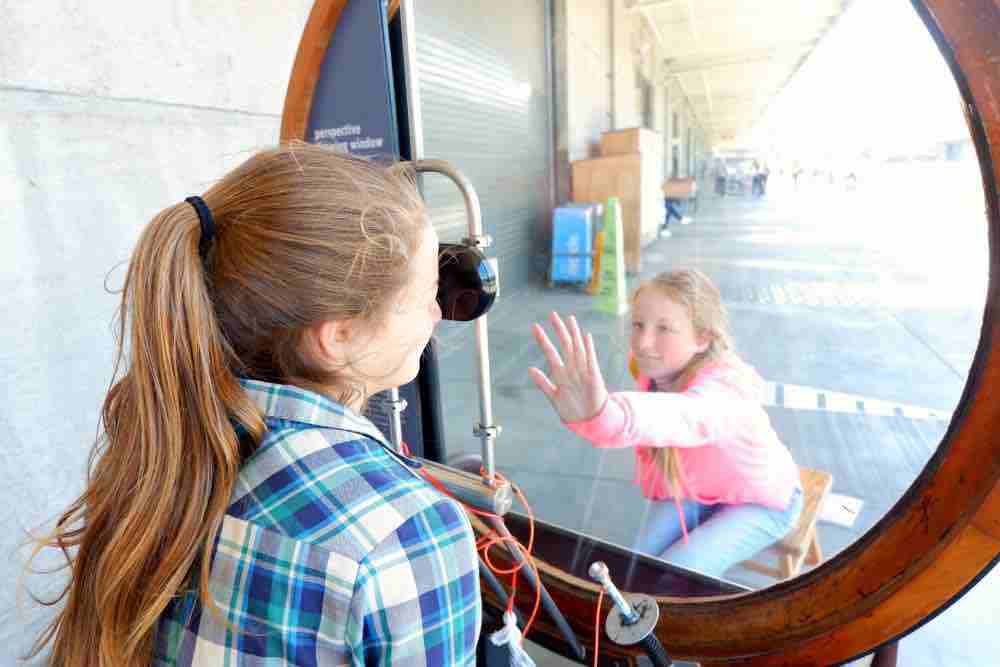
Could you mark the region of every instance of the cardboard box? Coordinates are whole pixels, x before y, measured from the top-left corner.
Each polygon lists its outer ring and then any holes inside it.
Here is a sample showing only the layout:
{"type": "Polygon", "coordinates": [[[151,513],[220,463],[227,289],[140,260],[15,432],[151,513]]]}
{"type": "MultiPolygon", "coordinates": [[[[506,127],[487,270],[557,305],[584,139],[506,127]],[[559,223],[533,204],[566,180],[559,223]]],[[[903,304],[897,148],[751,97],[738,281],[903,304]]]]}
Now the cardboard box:
{"type": "Polygon", "coordinates": [[[600,152],[602,156],[623,155],[637,153],[655,153],[662,156],[664,148],[663,138],[660,133],[644,128],[631,128],[622,130],[606,132],[601,135],[600,146],[600,152]]]}
{"type": "Polygon", "coordinates": [[[656,240],[663,211],[663,198],[660,188],[662,181],[662,160],[661,155],[634,153],[575,161],[571,163],[571,199],[577,202],[603,202],[612,196],[618,197],[621,202],[626,270],[631,273],[640,272],[643,247],[656,240]]]}
{"type": "Polygon", "coordinates": [[[696,197],[697,187],[696,179],[689,177],[687,178],[676,178],[670,179],[663,184],[662,191],[665,197],[676,199],[688,199],[696,197]]]}

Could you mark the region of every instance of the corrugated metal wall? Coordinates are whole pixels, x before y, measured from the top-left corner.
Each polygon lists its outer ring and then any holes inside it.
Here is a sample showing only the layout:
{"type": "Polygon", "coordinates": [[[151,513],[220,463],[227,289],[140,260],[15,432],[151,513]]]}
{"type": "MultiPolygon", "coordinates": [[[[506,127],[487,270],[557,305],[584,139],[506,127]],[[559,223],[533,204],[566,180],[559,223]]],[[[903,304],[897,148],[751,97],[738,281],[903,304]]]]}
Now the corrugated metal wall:
{"type": "MultiPolygon", "coordinates": [[[[545,249],[536,246],[550,212],[550,176],[551,146],[546,54],[547,0],[512,0],[502,3],[478,3],[473,10],[458,0],[419,0],[415,13],[416,47],[424,141],[424,157],[448,160],[464,173],[475,187],[481,202],[485,229],[496,241],[489,254],[500,259],[502,290],[524,284],[535,270],[535,257],[545,249]]],[[[454,241],[468,235],[464,204],[454,184],[440,176],[426,176],[424,186],[432,217],[443,241],[454,241]]]]}

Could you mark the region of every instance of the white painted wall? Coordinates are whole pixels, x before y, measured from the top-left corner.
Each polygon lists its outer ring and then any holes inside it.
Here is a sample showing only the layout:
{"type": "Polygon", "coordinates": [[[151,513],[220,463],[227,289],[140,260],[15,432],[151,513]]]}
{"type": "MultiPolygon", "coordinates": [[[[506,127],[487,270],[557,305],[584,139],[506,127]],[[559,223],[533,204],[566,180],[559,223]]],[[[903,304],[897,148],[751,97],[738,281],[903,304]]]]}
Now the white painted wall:
{"type": "MultiPolygon", "coordinates": [[[[48,0],[0,0],[0,212],[0,313],[0,371],[5,383],[0,409],[0,486],[6,508],[0,515],[0,550],[11,555],[28,530],[57,514],[82,488],[85,462],[97,428],[98,410],[110,378],[112,347],[111,322],[118,299],[104,289],[122,284],[122,268],[141,227],[157,211],[198,192],[257,148],[276,142],[288,76],[312,0],[289,0],[279,3],[244,0],[171,0],[163,2],[48,0]]],[[[39,629],[46,614],[28,602],[18,611],[14,591],[25,560],[20,556],[0,560],[0,665],[13,664],[39,629]]],[[[52,590],[59,582],[55,576],[28,579],[33,591],[52,590]]]]}
{"type": "Polygon", "coordinates": [[[626,11],[626,0],[610,0],[612,5],[611,27],[612,31],[612,63],[613,71],[612,94],[613,115],[612,120],[612,129],[621,129],[641,126],[641,117],[637,102],[636,86],[635,36],[639,19],[639,13],[626,11]]]}
{"type": "Polygon", "coordinates": [[[566,17],[568,39],[566,80],[568,97],[569,159],[576,160],[598,155],[598,146],[601,134],[611,129],[612,115],[611,103],[612,89],[612,41],[610,16],[611,8],[609,0],[570,0],[566,17]]]}

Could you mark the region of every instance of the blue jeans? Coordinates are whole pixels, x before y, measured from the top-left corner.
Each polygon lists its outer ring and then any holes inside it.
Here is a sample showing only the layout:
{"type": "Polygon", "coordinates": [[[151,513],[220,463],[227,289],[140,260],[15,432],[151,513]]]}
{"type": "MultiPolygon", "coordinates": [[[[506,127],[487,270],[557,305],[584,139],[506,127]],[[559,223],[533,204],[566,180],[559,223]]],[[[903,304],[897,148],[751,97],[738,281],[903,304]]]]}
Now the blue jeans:
{"type": "Polygon", "coordinates": [[[750,558],[786,535],[795,525],[803,506],[802,490],[796,489],[786,509],[778,510],[755,504],[702,504],[687,499],[681,502],[689,535],[687,545],[683,541],[679,517],[673,500],[649,501],[633,550],[661,558],[673,564],[719,578],[733,565],[750,558]]]}
{"type": "Polygon", "coordinates": [[[682,215],[678,208],[678,204],[681,204],[680,200],[665,198],[665,203],[666,215],[663,227],[668,228],[671,217],[677,218],[678,220],[682,220],[682,215]]]}

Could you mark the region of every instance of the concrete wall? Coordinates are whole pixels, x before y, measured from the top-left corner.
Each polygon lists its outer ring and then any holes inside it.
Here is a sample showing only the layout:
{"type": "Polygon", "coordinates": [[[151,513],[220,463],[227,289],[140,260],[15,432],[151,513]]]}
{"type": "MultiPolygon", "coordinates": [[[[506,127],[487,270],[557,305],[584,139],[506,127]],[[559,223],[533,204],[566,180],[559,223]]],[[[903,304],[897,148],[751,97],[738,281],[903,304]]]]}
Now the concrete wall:
{"type": "Polygon", "coordinates": [[[682,87],[674,79],[668,79],[663,85],[666,102],[663,116],[665,143],[665,174],[671,177],[673,148],[677,148],[677,176],[685,177],[698,175],[698,163],[703,159],[706,148],[703,141],[704,131],[699,125],[682,87]],[[692,139],[688,140],[690,130],[692,139]]]}
{"type": "Polygon", "coordinates": [[[651,84],[652,128],[664,133],[664,113],[667,102],[665,89],[659,83],[659,63],[664,56],[638,12],[626,10],[626,0],[553,0],[553,59],[555,148],[558,202],[568,200],[570,188],[569,165],[571,161],[597,156],[600,136],[605,131],[644,125],[641,86],[645,81],[651,84]]]}
{"type": "Polygon", "coordinates": [[[679,105],[678,112],[678,125],[676,135],[671,137],[671,141],[678,147],[679,157],[679,169],[678,176],[685,177],[688,175],[687,170],[687,148],[685,140],[686,135],[690,122],[687,111],[684,107],[679,105]]]}
{"type": "Polygon", "coordinates": [[[575,0],[567,16],[568,32],[570,43],[567,89],[571,101],[568,107],[568,122],[570,130],[569,159],[574,160],[596,155],[601,134],[612,128],[611,96],[612,92],[612,53],[610,17],[611,6],[608,0],[575,0]]]}
{"type": "Polygon", "coordinates": [[[553,66],[556,162],[557,202],[568,201],[570,189],[569,162],[576,160],[596,156],[601,133],[612,129],[612,57],[611,0],[553,0],[553,66]]]}
{"type": "Polygon", "coordinates": [[[611,19],[612,41],[612,129],[620,129],[641,126],[641,115],[638,102],[636,74],[635,39],[639,14],[626,10],[626,0],[609,0],[612,6],[611,19]]]}
{"type": "MultiPolygon", "coordinates": [[[[312,0],[266,3],[243,0],[169,0],[165,2],[44,0],[0,3],[4,42],[0,52],[0,203],[4,212],[0,243],[4,269],[0,275],[0,369],[5,389],[0,408],[0,482],[6,511],[0,514],[0,551],[11,555],[26,533],[58,513],[82,488],[86,459],[97,428],[98,409],[110,378],[113,343],[110,324],[118,299],[104,290],[122,284],[123,266],[142,226],[156,211],[198,192],[257,148],[277,141],[287,79],[312,0]]],[[[15,587],[25,559],[21,555],[0,560],[0,664],[9,665],[23,652],[47,615],[31,604],[15,609],[15,587]]],[[[33,577],[27,582],[35,592],[51,592],[59,583],[58,576],[33,577]]]]}
{"type": "Polygon", "coordinates": [[[702,132],[681,86],[667,75],[662,63],[669,55],[669,45],[660,43],[640,12],[627,10],[625,0],[553,0],[553,57],[555,151],[558,201],[568,201],[570,189],[570,161],[597,156],[600,134],[605,131],[644,125],[641,84],[651,85],[651,127],[664,137],[664,175],[671,173],[673,147],[677,147],[677,176],[696,175],[705,149],[699,142],[702,132]],[[675,113],[677,120],[677,136],[673,137],[675,113]],[[688,142],[689,127],[695,139],[688,142]]]}

